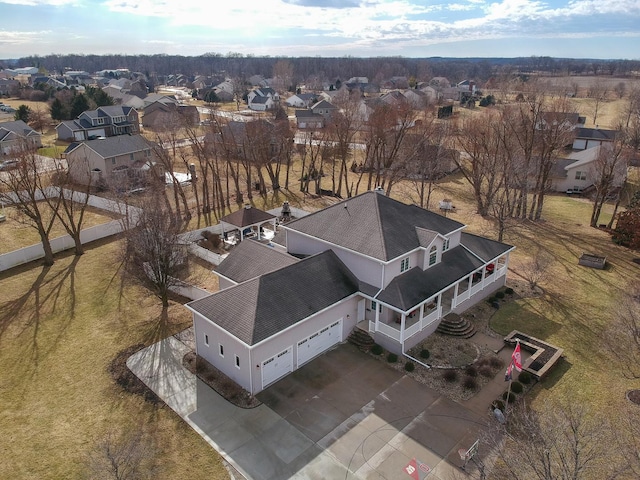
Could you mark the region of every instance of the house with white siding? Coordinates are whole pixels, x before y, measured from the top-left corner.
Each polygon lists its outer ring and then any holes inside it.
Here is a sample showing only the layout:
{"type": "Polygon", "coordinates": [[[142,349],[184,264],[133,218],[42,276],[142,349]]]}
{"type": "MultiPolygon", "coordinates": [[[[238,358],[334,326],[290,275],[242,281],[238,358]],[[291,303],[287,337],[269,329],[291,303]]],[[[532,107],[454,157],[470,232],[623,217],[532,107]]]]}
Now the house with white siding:
{"type": "Polygon", "coordinates": [[[364,330],[386,349],[401,354],[431,335],[446,314],[462,312],[504,285],[512,246],[464,232],[464,224],[413,205],[408,205],[393,199],[376,190],[346,200],[281,226],[282,230],[273,241],[281,244],[262,245],[250,240],[241,243],[242,249],[232,252],[217,270],[225,289],[186,305],[193,315],[197,353],[254,395],[348,337],[355,327],[364,330]]]}

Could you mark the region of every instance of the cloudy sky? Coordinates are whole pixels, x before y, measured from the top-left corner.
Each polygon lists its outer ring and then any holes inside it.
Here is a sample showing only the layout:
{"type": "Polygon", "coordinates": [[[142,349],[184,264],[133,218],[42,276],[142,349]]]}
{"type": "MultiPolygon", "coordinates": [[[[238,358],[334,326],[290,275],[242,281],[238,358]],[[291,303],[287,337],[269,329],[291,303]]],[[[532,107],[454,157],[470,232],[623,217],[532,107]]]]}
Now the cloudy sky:
{"type": "Polygon", "coordinates": [[[640,58],[640,0],[451,0],[69,0],[0,0],[0,58],[14,58],[31,54],[70,53],[88,54],[129,53],[199,55],[208,52],[280,56],[386,56],[397,55],[409,57],[448,56],[510,57],[531,55],[585,58],[640,58]]]}

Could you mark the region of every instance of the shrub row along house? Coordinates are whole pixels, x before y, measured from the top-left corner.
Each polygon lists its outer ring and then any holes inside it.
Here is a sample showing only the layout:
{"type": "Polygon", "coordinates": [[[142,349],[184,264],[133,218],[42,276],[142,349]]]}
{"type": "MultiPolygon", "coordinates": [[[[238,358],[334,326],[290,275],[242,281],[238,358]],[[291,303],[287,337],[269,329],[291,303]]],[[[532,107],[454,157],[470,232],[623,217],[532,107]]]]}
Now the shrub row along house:
{"type": "Polygon", "coordinates": [[[466,225],[413,205],[402,204],[377,190],[362,194],[281,226],[281,230],[269,246],[247,239],[233,250],[215,271],[221,278],[221,291],[187,304],[193,315],[197,353],[251,393],[255,394],[346,338],[357,325],[372,335],[376,342],[393,352],[401,354],[433,333],[444,316],[451,312],[462,312],[505,284],[509,255],[515,247],[463,232],[466,225]]]}

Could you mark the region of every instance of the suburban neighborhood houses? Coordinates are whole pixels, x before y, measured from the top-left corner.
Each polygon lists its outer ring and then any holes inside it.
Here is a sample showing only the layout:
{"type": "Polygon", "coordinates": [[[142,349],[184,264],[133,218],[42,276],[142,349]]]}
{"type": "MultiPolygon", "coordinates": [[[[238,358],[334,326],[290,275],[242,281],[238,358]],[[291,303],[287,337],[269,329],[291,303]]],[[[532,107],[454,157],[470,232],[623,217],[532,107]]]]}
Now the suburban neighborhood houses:
{"type": "Polygon", "coordinates": [[[405,478],[466,479],[546,478],[637,478],[640,473],[639,297],[640,199],[640,65],[562,59],[470,59],[246,57],[232,52],[225,56],[56,56],[0,61],[0,361],[3,396],[0,424],[8,434],[0,445],[8,460],[0,462],[0,478],[395,479],[405,478]]]}

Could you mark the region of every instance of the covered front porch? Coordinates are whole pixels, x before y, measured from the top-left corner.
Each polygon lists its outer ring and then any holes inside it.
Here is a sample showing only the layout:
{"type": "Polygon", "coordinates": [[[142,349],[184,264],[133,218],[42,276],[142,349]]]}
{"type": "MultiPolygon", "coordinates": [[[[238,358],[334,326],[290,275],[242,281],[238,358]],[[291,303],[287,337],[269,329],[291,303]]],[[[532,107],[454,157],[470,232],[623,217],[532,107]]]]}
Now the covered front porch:
{"type": "Polygon", "coordinates": [[[378,343],[382,344],[389,350],[402,353],[435,332],[442,318],[451,312],[460,313],[465,310],[505,284],[508,261],[508,253],[469,271],[460,279],[441,288],[435,293],[430,293],[409,309],[403,310],[400,306],[382,301],[384,291],[377,295],[377,300],[370,300],[364,316],[359,326],[372,334],[378,343]]]}

